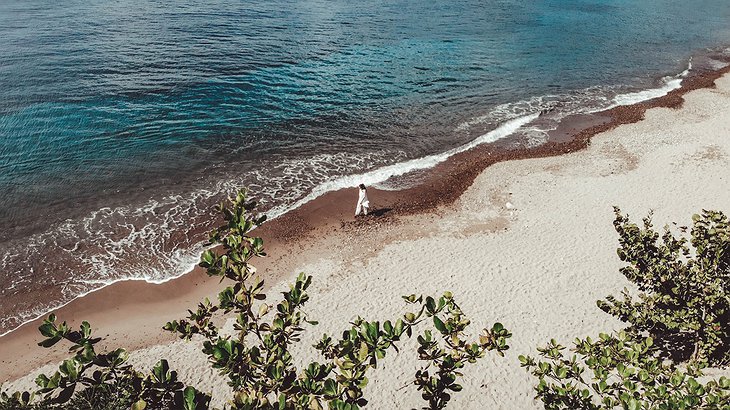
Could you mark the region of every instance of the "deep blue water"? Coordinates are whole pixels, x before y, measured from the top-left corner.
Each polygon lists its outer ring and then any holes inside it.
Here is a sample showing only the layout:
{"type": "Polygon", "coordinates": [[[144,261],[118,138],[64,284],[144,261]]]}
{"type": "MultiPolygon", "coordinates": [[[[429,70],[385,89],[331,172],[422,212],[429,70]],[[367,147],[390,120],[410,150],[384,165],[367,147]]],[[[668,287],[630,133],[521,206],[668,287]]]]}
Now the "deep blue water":
{"type": "MultiPolygon", "coordinates": [[[[111,281],[130,277],[160,280],[179,274],[192,260],[210,220],[208,205],[239,185],[251,186],[273,212],[281,211],[326,181],[457,148],[511,119],[551,108],[557,116],[611,105],[614,95],[662,86],[662,77],[676,75],[685,69],[691,56],[707,48],[720,49],[730,44],[730,1],[699,0],[688,3],[668,0],[434,1],[159,1],[65,1],[3,0],[0,4],[0,193],[0,300],[0,333],[55,304],[111,281]],[[42,306],[30,296],[50,285],[55,290],[49,306],[42,306]]],[[[515,144],[538,144],[545,139],[545,129],[525,126],[515,144]]]]}

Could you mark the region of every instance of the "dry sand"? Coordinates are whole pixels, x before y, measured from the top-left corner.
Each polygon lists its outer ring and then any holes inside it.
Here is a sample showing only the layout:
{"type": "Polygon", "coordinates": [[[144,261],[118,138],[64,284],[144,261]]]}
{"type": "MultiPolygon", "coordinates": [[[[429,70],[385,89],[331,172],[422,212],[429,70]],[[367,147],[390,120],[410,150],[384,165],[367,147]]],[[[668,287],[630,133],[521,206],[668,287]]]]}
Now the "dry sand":
{"type": "MultiPolygon", "coordinates": [[[[553,338],[567,344],[575,338],[620,329],[623,324],[596,308],[596,300],[630,285],[617,270],[622,266],[616,255],[617,240],[612,225],[612,204],[620,207],[637,221],[653,209],[656,226],[675,221],[687,226],[692,214],[704,209],[730,210],[730,74],[716,81],[717,88],[691,91],[681,109],[654,108],[647,111],[645,120],[596,135],[587,149],[562,156],[503,162],[487,168],[455,203],[428,214],[401,217],[393,224],[352,223],[316,242],[318,258],[287,255],[287,279],[273,288],[280,289],[300,271],[315,275],[306,312],[321,324],[310,330],[294,353],[300,365],[318,359],[310,346],[324,333],[338,334],[358,315],[371,320],[394,319],[407,310],[400,296],[413,293],[437,295],[449,289],[472,321],[471,335],[498,320],[512,331],[511,348],[504,359],[491,355],[464,370],[463,391],[455,395],[450,408],[540,408],[532,391],[533,380],[519,367],[518,354],[535,354],[535,347],[553,338]]],[[[366,395],[374,409],[413,408],[422,405],[419,393],[409,383],[418,365],[415,340],[403,341],[400,354],[391,353],[371,375],[366,395]]],[[[167,357],[184,381],[213,392],[216,404],[225,399],[226,384],[207,367],[197,342],[176,342],[133,351],[132,362],[148,368],[160,357],[167,357]]],[[[4,386],[10,390],[31,388],[36,372],[4,386]]],[[[40,369],[51,373],[53,364],[40,369]]]]}

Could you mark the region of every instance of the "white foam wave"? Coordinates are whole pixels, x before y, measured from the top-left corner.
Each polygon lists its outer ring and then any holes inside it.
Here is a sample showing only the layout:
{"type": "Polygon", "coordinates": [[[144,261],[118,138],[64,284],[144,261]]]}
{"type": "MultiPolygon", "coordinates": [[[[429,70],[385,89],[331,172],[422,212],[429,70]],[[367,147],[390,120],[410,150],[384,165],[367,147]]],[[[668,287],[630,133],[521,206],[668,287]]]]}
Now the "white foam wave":
{"type": "Polygon", "coordinates": [[[456,131],[465,131],[478,124],[498,122],[503,123],[495,129],[484,134],[466,144],[443,153],[410,160],[382,167],[366,173],[343,176],[323,183],[314,188],[310,194],[298,201],[293,205],[280,208],[274,212],[275,217],[296,208],[328,192],[348,187],[354,187],[361,183],[368,185],[375,185],[396,176],[433,167],[454,155],[482,144],[499,140],[512,134],[521,128],[528,133],[545,134],[547,130],[526,126],[545,112],[559,111],[555,122],[571,114],[585,114],[599,112],[620,105],[629,105],[661,97],[680,87],[682,81],[692,70],[692,61],[690,57],[686,69],[677,75],[664,77],[662,86],[636,92],[617,94],[611,99],[610,95],[615,93],[616,87],[590,87],[571,94],[542,95],[518,102],[499,105],[486,114],[461,123],[456,127],[456,131]]]}
{"type": "Polygon", "coordinates": [[[664,84],[658,88],[648,89],[640,91],[618,95],[613,99],[613,103],[609,108],[626,105],[630,105],[658,98],[665,96],[672,91],[680,88],[683,80],[689,73],[692,67],[691,58],[688,63],[688,67],[683,72],[676,76],[669,76],[662,79],[664,84]]]}
{"type": "Polygon", "coordinates": [[[175,279],[191,271],[197,264],[209,227],[211,206],[243,186],[253,189],[263,208],[280,201],[289,205],[305,195],[309,190],[331,175],[379,165],[405,155],[404,153],[377,152],[360,155],[341,153],[316,155],[305,159],[279,159],[270,166],[265,165],[259,170],[223,180],[203,189],[195,189],[188,193],[149,199],[139,205],[99,208],[78,219],[67,220],[48,230],[7,244],[7,248],[0,250],[0,269],[13,273],[12,284],[0,290],[0,295],[28,294],[38,290],[40,286],[56,286],[63,296],[49,304],[37,304],[32,309],[14,312],[0,319],[0,328],[11,328],[0,336],[10,333],[19,327],[94,291],[121,281],[136,280],[159,284],[175,279]],[[37,283],[37,277],[51,278],[42,284],[37,283]],[[56,272],[68,272],[70,276],[59,278],[56,272]]]}
{"type": "Polygon", "coordinates": [[[354,187],[361,183],[368,185],[375,185],[383,182],[393,177],[416,171],[432,168],[456,154],[469,150],[479,145],[496,141],[511,135],[521,127],[536,119],[540,113],[534,113],[507,121],[496,129],[482,135],[468,143],[440,154],[435,154],[382,167],[366,173],[343,176],[318,185],[312,192],[291,206],[276,211],[273,216],[277,216],[311,201],[326,193],[348,187],[354,187]]]}
{"type": "Polygon", "coordinates": [[[660,86],[637,91],[626,91],[626,86],[594,86],[566,93],[539,95],[524,100],[503,104],[495,107],[484,115],[475,117],[461,123],[455,128],[456,133],[470,131],[481,125],[490,125],[536,112],[544,113],[538,125],[523,128],[521,131],[528,146],[538,145],[546,141],[549,132],[557,128],[561,120],[570,115],[579,114],[590,114],[602,111],[622,105],[629,105],[661,97],[680,87],[683,79],[688,75],[692,68],[692,61],[690,58],[686,69],[677,75],[662,78],[660,86]]]}

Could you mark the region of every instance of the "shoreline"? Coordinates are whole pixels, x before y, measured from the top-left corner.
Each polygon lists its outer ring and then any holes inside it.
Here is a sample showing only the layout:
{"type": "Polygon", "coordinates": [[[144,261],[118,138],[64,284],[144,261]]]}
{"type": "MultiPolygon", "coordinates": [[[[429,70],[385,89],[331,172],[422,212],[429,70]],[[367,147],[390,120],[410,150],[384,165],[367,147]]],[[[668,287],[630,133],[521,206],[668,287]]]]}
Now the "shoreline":
{"type": "MultiPolygon", "coordinates": [[[[266,280],[268,288],[290,275],[292,269],[303,264],[316,262],[320,255],[306,251],[318,250],[319,236],[328,236],[335,232],[347,236],[362,230],[379,229],[389,225],[398,225],[401,219],[437,212],[455,203],[486,168],[499,162],[556,156],[585,149],[594,135],[613,129],[622,124],[631,124],[642,120],[647,109],[659,107],[677,108],[682,106],[684,93],[701,88],[713,88],[715,80],[730,72],[730,66],[718,70],[693,73],[682,81],[681,87],[659,98],[627,106],[616,107],[596,114],[606,119],[579,130],[568,141],[556,139],[538,147],[509,150],[494,150],[495,145],[477,147],[454,155],[445,161],[426,171],[422,182],[417,186],[398,191],[373,190],[375,217],[352,221],[352,193],[347,188],[329,192],[275,219],[259,228],[257,235],[264,237],[269,255],[275,255],[256,264],[266,280]]],[[[193,307],[201,298],[213,296],[219,288],[218,280],[207,278],[197,266],[190,272],[160,284],[137,280],[120,281],[73,300],[66,305],[54,311],[60,319],[76,325],[82,320],[89,320],[98,336],[109,337],[102,346],[121,346],[133,350],[175,340],[174,336],[163,333],[161,327],[166,321],[181,317],[187,308],[193,307]],[[117,322],[114,317],[124,314],[124,320],[117,322]]],[[[47,314],[1,337],[2,344],[0,381],[16,378],[44,364],[55,362],[66,354],[65,349],[43,349],[34,345],[40,339],[36,327],[47,314]]]]}
{"type": "MultiPolygon", "coordinates": [[[[515,151],[503,145],[523,126],[538,123],[545,111],[521,116],[502,122],[495,128],[467,143],[444,152],[393,164],[369,171],[363,174],[342,176],[327,183],[316,186],[312,192],[282,211],[286,213],[327,193],[345,189],[340,187],[360,184],[362,178],[371,178],[375,174],[382,174],[375,177],[378,184],[407,177],[412,174],[433,176],[436,167],[443,166],[449,173],[447,163],[452,157],[480,148],[479,145],[489,144],[501,151],[515,151]],[[417,163],[404,172],[400,167],[411,162],[417,163]]],[[[85,289],[75,296],[55,306],[51,305],[44,308],[45,313],[37,314],[40,309],[34,307],[24,299],[11,294],[9,305],[17,304],[26,310],[18,310],[22,314],[8,317],[9,322],[14,324],[0,332],[0,339],[29,323],[37,322],[48,314],[90,294],[122,282],[139,282],[157,285],[171,281],[191,273],[197,264],[197,252],[192,258],[186,253],[184,264],[178,263],[174,268],[174,275],[158,280],[150,279],[146,277],[112,279],[108,281],[57,282],[53,285],[31,291],[31,295],[37,298],[44,298],[46,292],[52,292],[54,300],[65,300],[64,287],[78,285],[85,289]],[[30,316],[21,322],[19,317],[24,315],[30,316]],[[99,287],[87,289],[95,284],[99,287]]],[[[613,109],[579,114],[570,114],[558,120],[558,128],[548,132],[548,143],[556,142],[560,144],[573,141],[577,131],[609,123],[616,120],[604,114],[613,109]]],[[[714,51],[690,56],[687,68],[679,74],[656,77],[655,82],[661,80],[664,85],[616,95],[615,97],[625,101],[634,99],[636,95],[674,92],[693,69],[693,59],[698,57],[707,63],[708,59],[722,60],[730,64],[730,59],[724,52],[714,51]]],[[[543,147],[519,148],[529,153],[516,155],[512,152],[499,152],[493,161],[478,166],[485,167],[500,161],[533,156],[531,152],[543,147]]],[[[199,227],[187,233],[206,234],[205,230],[199,227]]],[[[62,267],[57,266],[55,270],[74,269],[74,264],[62,267]]],[[[409,188],[392,191],[408,194],[409,188]]],[[[644,103],[652,100],[643,100],[631,105],[644,103]]],[[[425,177],[421,180],[415,185],[424,184],[425,177]]]]}

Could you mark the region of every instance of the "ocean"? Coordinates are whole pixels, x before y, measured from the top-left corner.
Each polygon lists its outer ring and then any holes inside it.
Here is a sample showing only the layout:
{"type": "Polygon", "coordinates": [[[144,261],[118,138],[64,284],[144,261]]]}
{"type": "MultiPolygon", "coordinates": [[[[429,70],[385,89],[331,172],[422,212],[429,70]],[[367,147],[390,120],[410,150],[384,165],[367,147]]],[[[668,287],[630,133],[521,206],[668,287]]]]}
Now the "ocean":
{"type": "Polygon", "coordinates": [[[240,187],[249,187],[267,212],[274,217],[324,192],[363,182],[389,189],[399,188],[388,177],[428,167],[476,144],[507,140],[514,146],[538,146],[566,115],[596,111],[659,96],[676,87],[697,57],[730,52],[730,1],[700,0],[689,3],[666,0],[432,1],[229,1],[67,1],[5,0],[0,3],[0,193],[0,335],[85,293],[120,280],[133,279],[162,282],[183,274],[194,265],[213,222],[212,206],[240,187]]]}

